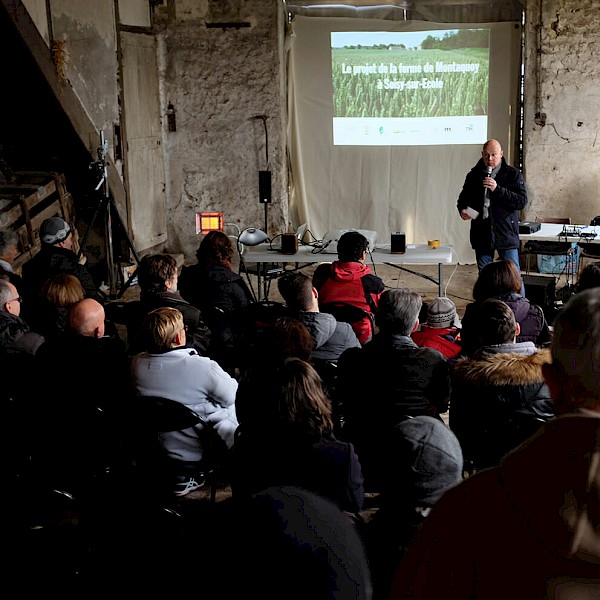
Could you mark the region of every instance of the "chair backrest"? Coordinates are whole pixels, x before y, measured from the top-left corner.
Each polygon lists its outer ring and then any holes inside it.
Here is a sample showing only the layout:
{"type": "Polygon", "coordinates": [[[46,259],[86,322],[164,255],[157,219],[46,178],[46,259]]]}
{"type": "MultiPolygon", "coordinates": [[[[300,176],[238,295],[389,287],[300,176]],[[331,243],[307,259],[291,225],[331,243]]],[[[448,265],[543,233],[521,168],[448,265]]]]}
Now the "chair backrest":
{"type": "Polygon", "coordinates": [[[335,317],[337,321],[345,322],[351,324],[362,320],[365,318],[373,319],[373,314],[364,309],[353,305],[341,303],[325,303],[319,306],[320,311],[331,314],[335,317]]]}
{"type": "MultiPolygon", "coordinates": [[[[216,501],[217,476],[226,460],[228,451],[225,443],[216,430],[211,422],[199,415],[192,409],[178,401],[156,396],[135,396],[136,416],[139,420],[138,427],[141,431],[142,437],[136,441],[142,453],[138,458],[147,463],[151,471],[162,468],[166,473],[171,467],[169,461],[165,461],[165,453],[156,434],[174,431],[179,431],[200,425],[199,431],[199,442],[202,448],[202,469],[211,485],[211,505],[216,501]]],[[[146,466],[142,462],[142,469],[146,466]]]]}
{"type": "Polygon", "coordinates": [[[473,435],[470,448],[465,455],[465,459],[469,461],[473,470],[479,470],[497,465],[502,457],[536,433],[541,428],[545,421],[539,417],[524,417],[514,416],[507,419],[498,419],[494,417],[487,423],[482,422],[473,435]]]}
{"type": "Polygon", "coordinates": [[[362,308],[353,305],[341,303],[325,303],[319,306],[321,312],[332,314],[337,321],[353,324],[368,318],[371,331],[371,337],[375,332],[375,327],[374,314],[362,308]]]}
{"type": "Polygon", "coordinates": [[[536,222],[556,224],[564,224],[571,225],[571,217],[537,217],[536,222]]]}
{"type": "Polygon", "coordinates": [[[158,433],[183,430],[199,424],[204,420],[196,412],[180,402],[162,397],[150,396],[142,396],[138,398],[138,408],[141,413],[145,423],[150,429],[158,433]]]}

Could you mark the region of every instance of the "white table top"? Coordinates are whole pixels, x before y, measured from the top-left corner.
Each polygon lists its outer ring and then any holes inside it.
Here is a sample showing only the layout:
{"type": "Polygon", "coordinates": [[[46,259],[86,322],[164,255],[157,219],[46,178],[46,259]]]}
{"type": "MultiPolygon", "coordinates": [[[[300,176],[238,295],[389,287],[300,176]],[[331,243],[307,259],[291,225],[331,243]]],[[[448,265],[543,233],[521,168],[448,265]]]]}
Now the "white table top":
{"type": "MultiPolygon", "coordinates": [[[[376,245],[375,249],[367,258],[367,263],[382,264],[407,264],[411,265],[434,264],[450,264],[455,262],[452,246],[440,246],[434,249],[429,248],[427,244],[407,244],[406,254],[392,254],[388,245],[376,245]]],[[[284,254],[277,250],[271,249],[268,242],[257,246],[247,247],[242,256],[245,262],[266,263],[264,262],[281,263],[287,262],[306,263],[331,262],[337,260],[337,254],[320,253],[310,245],[304,245],[299,248],[297,253],[292,255],[284,254]]]]}
{"type": "Polygon", "coordinates": [[[539,231],[531,234],[520,234],[519,237],[521,241],[535,240],[542,241],[565,242],[588,243],[600,243],[600,226],[569,225],[546,223],[541,223],[541,227],[539,231]],[[588,238],[579,234],[575,235],[561,235],[565,228],[570,231],[575,229],[582,233],[596,232],[597,236],[593,238],[588,238]]]}

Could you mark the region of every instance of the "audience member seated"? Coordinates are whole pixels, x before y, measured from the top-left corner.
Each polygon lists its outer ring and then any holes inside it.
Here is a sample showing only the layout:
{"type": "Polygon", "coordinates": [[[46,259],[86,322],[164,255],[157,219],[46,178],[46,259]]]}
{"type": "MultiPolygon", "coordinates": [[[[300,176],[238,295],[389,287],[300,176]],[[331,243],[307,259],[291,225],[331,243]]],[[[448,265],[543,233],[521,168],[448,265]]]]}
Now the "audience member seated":
{"type": "Polygon", "coordinates": [[[426,306],[427,321],[421,324],[420,328],[412,333],[411,337],[418,346],[433,348],[439,351],[448,359],[456,358],[462,352],[462,347],[460,343],[460,328],[455,324],[460,322],[457,315],[455,304],[448,297],[438,297],[426,306]]]}
{"type": "Polygon", "coordinates": [[[425,600],[481,598],[597,598],[600,587],[600,462],[599,458],[600,416],[600,289],[594,288],[572,296],[555,318],[551,347],[552,360],[543,366],[544,376],[560,415],[544,424],[540,432],[504,458],[499,466],[477,473],[446,493],[435,505],[396,571],[390,596],[392,600],[406,598],[425,600]]]}
{"type": "Polygon", "coordinates": [[[522,282],[520,273],[514,263],[508,260],[497,260],[485,266],[480,272],[473,288],[473,297],[475,301],[467,305],[462,319],[461,340],[463,348],[463,354],[469,356],[479,348],[478,336],[479,324],[478,313],[481,302],[489,298],[496,298],[503,301],[514,311],[516,321],[520,324],[520,332],[517,338],[517,342],[531,341],[538,346],[542,346],[548,343],[550,339],[550,331],[542,308],[532,303],[526,298],[521,295],[522,282]]]}
{"type": "Polygon", "coordinates": [[[105,334],[105,315],[103,306],[94,299],[86,298],[72,305],[68,312],[65,333],[49,340],[41,347],[36,356],[37,368],[38,392],[32,400],[36,413],[38,446],[36,460],[37,469],[52,482],[56,479],[69,487],[82,488],[106,472],[106,468],[121,461],[120,419],[130,410],[128,402],[134,392],[131,384],[130,365],[123,341],[118,337],[110,337],[105,334]]]}
{"type": "MultiPolygon", "coordinates": [[[[319,294],[319,303],[322,309],[325,304],[342,304],[354,306],[372,314],[376,313],[379,298],[385,288],[382,280],[377,276],[372,274],[369,266],[365,264],[368,241],[361,233],[354,231],[343,233],[338,242],[338,259],[332,263],[323,263],[318,266],[313,275],[313,283],[319,294]]],[[[364,344],[371,339],[373,333],[372,328],[372,322],[369,317],[365,317],[351,324],[360,343],[364,344]]]]}
{"type": "Polygon", "coordinates": [[[20,316],[22,298],[18,294],[17,288],[7,279],[0,278],[0,360],[2,365],[4,394],[6,398],[21,399],[27,403],[31,396],[30,389],[32,382],[34,356],[44,344],[44,337],[31,330],[29,326],[20,316]]]}
{"type": "Polygon", "coordinates": [[[418,416],[398,423],[390,440],[389,454],[386,461],[389,466],[388,475],[379,496],[379,508],[365,526],[363,535],[371,568],[375,600],[388,600],[393,573],[396,566],[433,506],[445,491],[461,482],[463,474],[463,458],[459,441],[451,430],[440,420],[429,416],[418,416]]]}
{"type": "Polygon", "coordinates": [[[291,313],[307,327],[313,339],[313,348],[311,354],[310,362],[317,370],[323,380],[325,389],[329,397],[334,401],[335,391],[335,382],[337,375],[337,361],[342,352],[349,348],[361,346],[350,324],[337,321],[332,314],[319,312],[318,295],[317,289],[313,287],[311,279],[302,273],[295,272],[278,279],[278,289],[291,313]]]}
{"type": "Polygon", "coordinates": [[[211,332],[209,355],[219,362],[235,362],[236,334],[236,315],[238,311],[253,302],[253,297],[243,278],[232,270],[232,262],[234,254],[234,248],[229,236],[219,231],[210,231],[202,240],[196,254],[198,264],[184,267],[181,272],[178,285],[182,297],[196,307],[200,309],[211,332]]]}
{"type": "Polygon", "coordinates": [[[24,285],[23,294],[32,309],[37,298],[45,282],[50,276],[60,273],[72,274],[79,279],[85,292],[86,297],[102,301],[103,299],[86,267],[78,262],[76,254],[72,251],[73,237],[69,224],[63,219],[59,217],[52,217],[43,221],[40,227],[40,233],[41,249],[35,256],[23,265],[22,274],[24,285]]]}
{"type": "Polygon", "coordinates": [[[342,403],[345,422],[342,432],[343,437],[354,443],[362,465],[367,487],[377,487],[379,478],[387,475],[387,463],[383,449],[394,426],[411,416],[426,415],[437,417],[447,411],[450,394],[449,365],[445,357],[435,349],[418,347],[410,336],[419,326],[418,316],[422,305],[421,297],[405,287],[385,291],[381,297],[376,317],[379,333],[361,349],[350,349],[344,352],[338,362],[337,396],[342,403]]]}
{"type": "MultiPolygon", "coordinates": [[[[157,396],[177,401],[185,405],[210,422],[229,448],[233,447],[235,431],[238,425],[235,409],[235,397],[238,384],[215,361],[203,356],[186,346],[186,330],[181,312],[175,308],[165,307],[151,311],[145,318],[142,327],[143,344],[148,350],[133,357],[132,368],[134,387],[138,396],[157,396]]],[[[189,428],[182,431],[168,432],[160,435],[163,446],[172,460],[176,471],[176,479],[173,492],[180,497],[204,485],[204,475],[199,469],[202,453],[199,430],[189,428]]]]}
{"type": "Polygon", "coordinates": [[[465,459],[478,469],[498,464],[502,456],[522,442],[539,428],[543,421],[555,416],[550,392],[544,381],[542,369],[544,364],[550,361],[549,349],[538,349],[533,342],[516,342],[520,328],[510,307],[499,299],[491,298],[482,302],[479,308],[478,329],[479,349],[470,357],[463,357],[454,364],[451,372],[452,390],[449,415],[449,423],[461,443],[465,459]]]}
{"type": "Polygon", "coordinates": [[[600,287],[600,262],[593,262],[595,263],[590,263],[583,268],[579,276],[576,288],[578,292],[595,287],[600,287]]]}
{"type": "Polygon", "coordinates": [[[166,307],[175,308],[181,312],[188,332],[186,342],[190,347],[194,347],[199,354],[206,355],[209,346],[210,332],[204,321],[200,310],[182,298],[177,290],[178,280],[177,264],[174,257],[164,254],[146,255],[141,259],[138,270],[138,280],[141,291],[139,301],[127,303],[124,308],[128,342],[130,355],[134,355],[146,349],[143,345],[141,330],[144,318],[151,311],[157,308],[166,307]]]}
{"type": "Polygon", "coordinates": [[[239,422],[242,423],[247,415],[256,411],[262,399],[272,388],[272,376],[284,363],[289,358],[294,357],[309,362],[313,345],[313,339],[305,325],[297,319],[287,316],[276,318],[272,325],[260,333],[258,341],[246,368],[240,373],[239,384],[236,397],[236,410],[239,422]]]}
{"type": "Polygon", "coordinates": [[[0,344],[3,354],[16,353],[34,355],[44,342],[44,337],[31,330],[28,324],[20,317],[23,298],[19,296],[17,289],[9,280],[0,278],[0,344]]]}
{"type": "Polygon", "coordinates": [[[65,333],[66,321],[69,308],[85,298],[85,293],[79,280],[73,274],[60,273],[47,279],[35,303],[35,310],[31,312],[29,320],[33,328],[48,340],[65,333]]]}
{"type": "Polygon", "coordinates": [[[253,410],[246,413],[238,429],[233,455],[232,491],[234,498],[245,497],[266,487],[280,485],[294,485],[308,489],[337,503],[340,508],[350,513],[358,513],[363,506],[364,496],[362,472],[352,444],[339,441],[334,437],[331,403],[323,391],[320,377],[310,364],[297,358],[289,358],[271,375],[267,388],[263,390],[253,410]]]}
{"type": "Polygon", "coordinates": [[[256,597],[262,600],[370,600],[372,596],[371,579],[363,543],[352,522],[333,502],[312,491],[292,486],[278,486],[259,491],[243,502],[222,501],[207,523],[203,523],[199,535],[201,542],[196,544],[193,565],[201,564],[214,581],[222,582],[220,595],[227,599],[250,597],[256,597]],[[199,546],[207,549],[199,560],[199,546]]]}
{"type": "Polygon", "coordinates": [[[278,289],[287,306],[298,319],[307,327],[313,338],[314,344],[311,356],[311,360],[325,360],[336,361],[344,350],[361,346],[351,326],[347,323],[337,321],[331,314],[319,312],[318,291],[313,287],[311,279],[301,272],[295,272],[278,279],[278,289]]]}
{"type": "Polygon", "coordinates": [[[19,237],[15,232],[6,230],[0,230],[0,276],[9,280],[17,289],[21,289],[22,285],[22,280],[20,276],[14,272],[13,263],[19,252],[19,237]]]}

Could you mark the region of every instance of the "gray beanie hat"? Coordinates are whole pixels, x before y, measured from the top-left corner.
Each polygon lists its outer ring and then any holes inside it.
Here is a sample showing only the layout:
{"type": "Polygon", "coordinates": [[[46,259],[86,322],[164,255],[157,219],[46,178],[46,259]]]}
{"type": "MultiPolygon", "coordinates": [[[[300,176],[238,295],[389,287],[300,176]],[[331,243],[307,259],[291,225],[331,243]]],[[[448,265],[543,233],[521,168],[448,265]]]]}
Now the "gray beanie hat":
{"type": "Polygon", "coordinates": [[[457,316],[456,307],[453,301],[446,297],[438,297],[428,304],[427,309],[427,325],[433,328],[448,328],[454,326],[457,316]]]}
{"type": "Polygon", "coordinates": [[[40,228],[40,238],[43,243],[53,245],[62,242],[67,238],[71,231],[69,224],[65,220],[60,217],[55,216],[47,219],[43,222],[40,228]]]}
{"type": "Polygon", "coordinates": [[[460,443],[452,430],[439,419],[428,416],[418,416],[404,420],[395,426],[393,446],[394,458],[391,464],[396,465],[391,478],[394,482],[390,490],[391,494],[398,495],[405,502],[409,499],[416,506],[430,507],[439,499],[446,490],[461,481],[463,472],[463,457],[460,443]]]}

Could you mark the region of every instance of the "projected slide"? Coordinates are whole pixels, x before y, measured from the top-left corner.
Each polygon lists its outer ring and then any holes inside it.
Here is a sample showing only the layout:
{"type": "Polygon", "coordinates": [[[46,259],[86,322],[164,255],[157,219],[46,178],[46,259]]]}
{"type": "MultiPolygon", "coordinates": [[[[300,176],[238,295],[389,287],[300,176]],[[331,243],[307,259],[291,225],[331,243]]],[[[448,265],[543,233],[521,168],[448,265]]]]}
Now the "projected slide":
{"type": "Polygon", "coordinates": [[[413,32],[331,32],[333,103],[333,145],[414,145],[477,144],[487,141],[489,57],[490,34],[488,29],[457,29],[413,32]]]}

